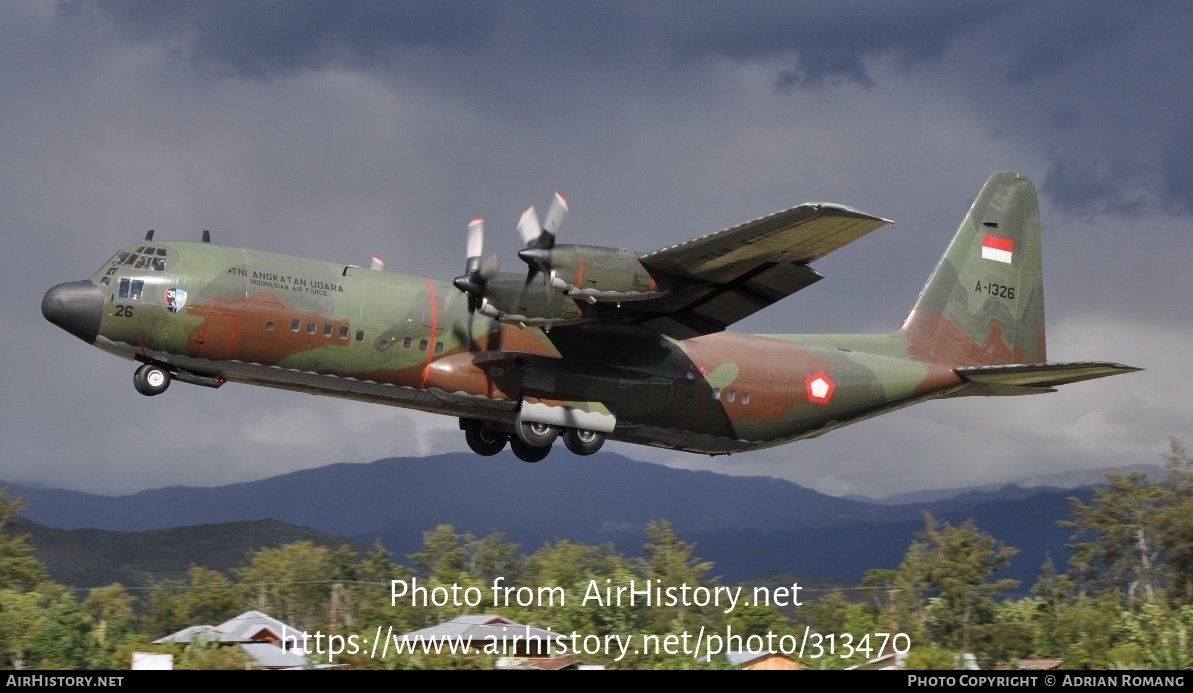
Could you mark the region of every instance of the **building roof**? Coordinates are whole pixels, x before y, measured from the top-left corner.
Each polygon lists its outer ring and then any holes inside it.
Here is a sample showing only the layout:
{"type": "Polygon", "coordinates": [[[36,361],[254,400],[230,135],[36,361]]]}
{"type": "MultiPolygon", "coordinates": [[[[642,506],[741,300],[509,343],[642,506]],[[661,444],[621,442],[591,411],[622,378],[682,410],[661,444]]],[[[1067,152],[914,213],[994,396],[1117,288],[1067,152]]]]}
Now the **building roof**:
{"type": "Polygon", "coordinates": [[[301,655],[286,651],[275,645],[263,642],[239,644],[240,649],[260,668],[301,668],[309,666],[309,662],[301,655]]]}
{"type": "Polygon", "coordinates": [[[214,641],[223,644],[230,644],[264,642],[284,642],[286,637],[301,637],[303,632],[293,628],[282,622],[259,611],[253,610],[241,614],[217,626],[203,625],[191,626],[154,641],[154,643],[185,643],[214,641]]]}
{"type": "Polygon", "coordinates": [[[742,666],[754,661],[773,654],[787,659],[791,659],[789,656],[778,653],[774,653],[767,650],[757,651],[750,651],[732,650],[726,652],[726,657],[731,665],[742,666]]]}
{"type": "Polygon", "coordinates": [[[412,639],[431,640],[456,637],[471,638],[475,641],[495,640],[500,641],[517,636],[521,640],[536,637],[542,641],[563,637],[562,634],[544,629],[524,625],[498,615],[461,615],[449,621],[406,634],[402,637],[412,639]]]}

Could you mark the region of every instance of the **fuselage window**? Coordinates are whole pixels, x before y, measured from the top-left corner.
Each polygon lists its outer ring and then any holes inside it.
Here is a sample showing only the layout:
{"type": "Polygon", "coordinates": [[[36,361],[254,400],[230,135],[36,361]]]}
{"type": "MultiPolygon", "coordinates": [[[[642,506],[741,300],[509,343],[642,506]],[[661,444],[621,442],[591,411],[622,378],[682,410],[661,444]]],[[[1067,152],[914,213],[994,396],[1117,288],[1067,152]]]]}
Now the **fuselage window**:
{"type": "Polygon", "coordinates": [[[265,323],[265,327],[267,331],[271,331],[275,329],[275,323],[272,321],[268,321],[265,323]]]}
{"type": "Polygon", "coordinates": [[[138,256],[135,254],[125,254],[128,256],[124,259],[123,264],[126,265],[132,265],[136,260],[138,256]]]}
{"type": "Polygon", "coordinates": [[[309,321],[307,324],[307,332],[310,334],[316,334],[316,323],[313,321],[309,321]]]}
{"type": "Polygon", "coordinates": [[[429,344],[428,339],[421,339],[419,345],[420,351],[427,351],[429,344]]]}
{"type": "Polygon", "coordinates": [[[164,249],[158,249],[157,254],[152,260],[151,266],[153,271],[164,272],[166,267],[166,258],[164,255],[164,249]]]}
{"type": "Polygon", "coordinates": [[[748,393],[743,393],[741,400],[742,405],[748,405],[750,400],[750,394],[748,393]]]}
{"type": "Polygon", "coordinates": [[[125,261],[130,255],[130,253],[126,251],[122,251],[112,258],[111,263],[117,265],[125,261]]]}
{"type": "Polygon", "coordinates": [[[735,394],[734,390],[730,389],[726,391],[726,401],[731,403],[735,401],[735,394]]]}
{"type": "Polygon", "coordinates": [[[347,340],[349,335],[349,328],[346,326],[341,326],[339,333],[339,338],[342,340],[347,340]]]}
{"type": "Polygon", "coordinates": [[[106,285],[110,285],[111,280],[111,276],[105,276],[101,278],[101,284],[106,285]]]}
{"type": "Polygon", "coordinates": [[[130,284],[130,280],[127,278],[122,278],[120,281],[118,294],[120,298],[125,299],[129,297],[130,284]]]}
{"type": "Polygon", "coordinates": [[[323,337],[330,337],[332,333],[332,326],[329,324],[325,324],[323,328],[323,337]]]}
{"type": "Polygon", "coordinates": [[[362,329],[357,329],[355,336],[356,341],[360,342],[364,340],[365,335],[365,331],[362,329]]]}
{"type": "Polygon", "coordinates": [[[290,327],[291,331],[298,332],[300,328],[300,321],[298,318],[294,318],[291,320],[290,327]]]}
{"type": "Polygon", "coordinates": [[[152,259],[152,255],[146,254],[140,256],[134,266],[134,269],[145,269],[149,267],[152,259]]]}
{"type": "Polygon", "coordinates": [[[413,341],[412,337],[406,337],[403,341],[403,348],[408,350],[412,347],[413,341]]]}
{"type": "Polygon", "coordinates": [[[435,347],[435,354],[441,354],[444,349],[444,344],[441,342],[436,342],[435,347]]]}

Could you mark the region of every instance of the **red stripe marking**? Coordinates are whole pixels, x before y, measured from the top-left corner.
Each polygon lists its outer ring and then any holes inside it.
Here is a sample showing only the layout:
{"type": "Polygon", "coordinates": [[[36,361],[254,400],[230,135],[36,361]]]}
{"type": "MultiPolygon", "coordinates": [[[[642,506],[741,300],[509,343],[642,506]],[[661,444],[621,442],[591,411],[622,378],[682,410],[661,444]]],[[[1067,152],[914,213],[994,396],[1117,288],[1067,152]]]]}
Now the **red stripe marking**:
{"type": "Polygon", "coordinates": [[[582,257],[579,262],[578,269],[578,273],[576,283],[577,288],[583,288],[584,261],[582,257]]]}
{"type": "Polygon", "coordinates": [[[138,336],[138,343],[142,356],[147,356],[146,350],[144,344],[143,338],[138,336]]]}
{"type": "Polygon", "coordinates": [[[437,303],[433,287],[428,278],[423,280],[428,292],[430,313],[431,317],[430,337],[427,352],[427,357],[419,387],[420,391],[425,388],[430,376],[430,366],[433,360],[434,354],[438,320],[437,303]]]}
{"type": "Polygon", "coordinates": [[[983,246],[998,250],[1010,252],[1013,251],[1013,242],[1011,239],[998,237],[989,235],[983,235],[983,246]]]}

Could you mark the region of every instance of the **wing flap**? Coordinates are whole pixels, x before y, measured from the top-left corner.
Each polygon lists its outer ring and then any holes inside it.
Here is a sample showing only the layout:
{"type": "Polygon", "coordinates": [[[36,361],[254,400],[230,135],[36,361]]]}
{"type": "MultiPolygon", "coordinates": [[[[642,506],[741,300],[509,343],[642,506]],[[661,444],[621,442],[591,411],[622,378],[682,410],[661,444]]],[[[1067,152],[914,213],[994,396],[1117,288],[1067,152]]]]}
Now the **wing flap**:
{"type": "Polygon", "coordinates": [[[804,265],[784,263],[764,265],[730,283],[710,285],[670,292],[658,298],[624,303],[620,307],[604,306],[597,309],[602,317],[637,323],[676,339],[686,339],[723,330],[728,326],[823,278],[818,272],[804,265]]]}

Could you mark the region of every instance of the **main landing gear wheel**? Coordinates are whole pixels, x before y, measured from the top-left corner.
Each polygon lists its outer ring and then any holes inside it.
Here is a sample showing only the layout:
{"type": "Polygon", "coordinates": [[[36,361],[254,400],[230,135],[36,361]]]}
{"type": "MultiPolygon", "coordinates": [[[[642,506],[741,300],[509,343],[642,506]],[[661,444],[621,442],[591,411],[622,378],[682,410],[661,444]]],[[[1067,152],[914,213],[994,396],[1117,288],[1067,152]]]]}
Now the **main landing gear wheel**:
{"type": "Polygon", "coordinates": [[[484,429],[481,421],[473,419],[468,421],[464,428],[466,441],[471,450],[480,456],[492,456],[501,452],[509,439],[507,435],[497,431],[484,429]]]}
{"type": "Polygon", "coordinates": [[[527,446],[519,437],[514,437],[509,440],[511,449],[517,458],[528,463],[533,463],[541,461],[550,453],[551,449],[550,445],[538,447],[527,446]]]}
{"type": "Polygon", "coordinates": [[[154,396],[162,393],[168,388],[171,381],[171,377],[168,371],[161,367],[153,364],[144,364],[135,371],[133,381],[135,389],[144,396],[154,396]]]}
{"type": "Polygon", "coordinates": [[[589,430],[569,429],[563,433],[563,439],[567,448],[576,455],[586,456],[596,453],[603,445],[606,438],[605,434],[589,430]]]}
{"type": "Polygon", "coordinates": [[[528,447],[536,448],[541,447],[549,448],[559,435],[559,428],[552,425],[534,422],[523,421],[517,427],[516,431],[517,437],[528,447]]]}

